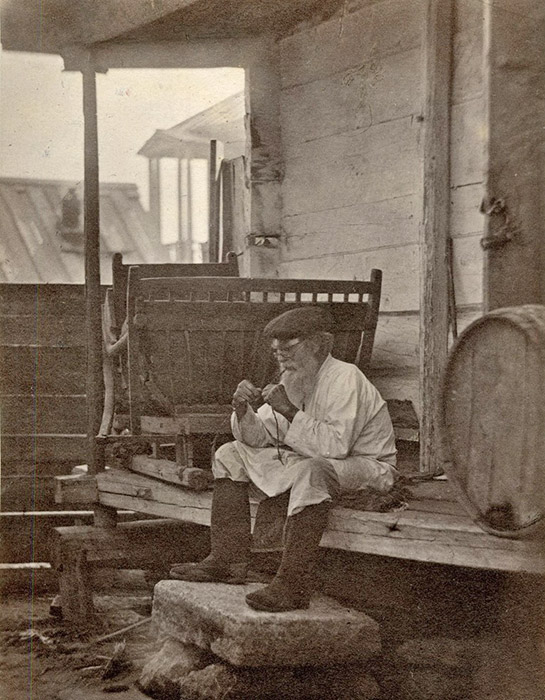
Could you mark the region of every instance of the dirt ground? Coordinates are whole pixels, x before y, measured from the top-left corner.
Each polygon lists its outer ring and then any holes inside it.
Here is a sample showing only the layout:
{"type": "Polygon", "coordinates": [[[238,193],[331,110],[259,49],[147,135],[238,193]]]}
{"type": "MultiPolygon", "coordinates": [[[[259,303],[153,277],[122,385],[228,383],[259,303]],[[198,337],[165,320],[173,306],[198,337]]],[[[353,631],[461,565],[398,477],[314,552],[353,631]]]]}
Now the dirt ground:
{"type": "Polygon", "coordinates": [[[156,649],[156,643],[148,622],[114,638],[99,642],[95,641],[100,637],[148,618],[151,613],[151,596],[141,591],[136,591],[134,596],[127,592],[98,595],[94,602],[99,612],[97,628],[91,633],[83,634],[68,630],[61,620],[49,613],[53,595],[47,594],[31,597],[21,594],[4,596],[0,610],[0,696],[8,700],[97,700],[112,695],[120,700],[137,700],[148,698],[136,688],[135,683],[145,662],[156,649]]]}
{"type": "MultiPolygon", "coordinates": [[[[114,572],[112,580],[95,588],[96,626],[91,632],[70,629],[50,611],[55,592],[40,593],[30,596],[23,592],[3,594],[0,609],[0,697],[9,700],[106,700],[111,696],[119,700],[150,700],[136,685],[144,665],[158,649],[155,632],[150,624],[152,584],[142,572],[114,572]],[[118,635],[101,641],[101,637],[137,624],[141,624],[118,635]]],[[[381,624],[384,652],[388,652],[385,642],[391,640],[392,653],[405,638],[460,636],[455,629],[462,625],[469,638],[480,640],[483,652],[474,681],[476,685],[468,696],[473,700],[542,700],[545,686],[545,644],[543,638],[543,596],[535,594],[536,581],[524,582],[517,579],[502,591],[491,589],[489,596],[476,596],[475,609],[469,616],[479,622],[471,629],[453,613],[463,611],[452,591],[448,598],[453,605],[435,612],[442,620],[441,627],[419,614],[419,606],[407,599],[410,610],[405,623],[398,614],[383,617],[370,613],[381,624]],[[494,604],[485,605],[487,599],[494,604]]],[[[393,691],[399,681],[386,662],[383,668],[375,667],[374,672],[383,690],[382,698],[393,700],[399,695],[393,691]]],[[[418,700],[432,696],[411,693],[408,697],[418,700]]],[[[469,607],[473,596],[463,598],[469,607]]]]}

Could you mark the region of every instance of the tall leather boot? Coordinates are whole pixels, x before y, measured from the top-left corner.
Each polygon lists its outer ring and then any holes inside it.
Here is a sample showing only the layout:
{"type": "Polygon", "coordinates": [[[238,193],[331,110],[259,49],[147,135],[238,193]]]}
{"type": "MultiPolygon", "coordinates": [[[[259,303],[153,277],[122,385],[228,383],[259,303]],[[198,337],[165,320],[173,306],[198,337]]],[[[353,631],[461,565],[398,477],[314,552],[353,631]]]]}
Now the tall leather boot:
{"type": "Polygon", "coordinates": [[[211,516],[211,552],[203,561],[196,563],[188,563],[174,564],[168,577],[180,580],[203,582],[221,582],[237,584],[244,583],[247,569],[250,550],[250,512],[248,492],[248,484],[244,482],[236,482],[226,478],[214,480],[211,516]]]}
{"type": "Polygon", "coordinates": [[[286,543],[280,566],[274,580],[267,586],[246,596],[246,601],[253,609],[273,612],[279,612],[297,609],[308,608],[312,591],[312,573],[318,554],[321,537],[326,527],[330,503],[324,502],[319,504],[305,507],[301,512],[288,518],[286,543]]]}

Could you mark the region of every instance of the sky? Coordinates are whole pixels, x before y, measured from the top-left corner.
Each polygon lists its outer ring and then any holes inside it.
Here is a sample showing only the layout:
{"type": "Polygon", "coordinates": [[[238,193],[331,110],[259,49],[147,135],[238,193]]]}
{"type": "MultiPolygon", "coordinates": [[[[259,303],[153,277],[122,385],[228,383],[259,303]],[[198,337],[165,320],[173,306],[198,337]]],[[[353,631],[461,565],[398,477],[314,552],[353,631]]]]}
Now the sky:
{"type": "MultiPolygon", "coordinates": [[[[63,62],[60,56],[0,51],[0,176],[83,181],[83,126],[81,73],[63,71],[63,62]]],[[[147,178],[148,169],[147,160],[136,153],[156,129],[167,129],[244,88],[244,71],[238,68],[213,69],[115,69],[97,77],[100,178],[101,182],[132,182],[137,184],[143,205],[148,206],[147,178]]]]}

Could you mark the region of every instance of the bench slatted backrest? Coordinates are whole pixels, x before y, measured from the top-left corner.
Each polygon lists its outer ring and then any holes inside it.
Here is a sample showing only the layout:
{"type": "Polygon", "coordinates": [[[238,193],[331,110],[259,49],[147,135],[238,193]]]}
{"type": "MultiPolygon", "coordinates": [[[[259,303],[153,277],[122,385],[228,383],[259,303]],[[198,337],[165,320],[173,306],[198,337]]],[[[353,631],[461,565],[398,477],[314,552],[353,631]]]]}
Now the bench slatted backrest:
{"type": "MultiPolygon", "coordinates": [[[[194,277],[206,276],[219,277],[239,277],[238,259],[235,253],[231,252],[226,255],[225,262],[217,263],[148,263],[139,265],[141,277],[194,277]]],[[[126,315],[127,293],[129,270],[135,264],[123,264],[122,253],[115,253],[112,260],[112,299],[115,321],[115,331],[118,338],[126,315]]]]}
{"type": "Polygon", "coordinates": [[[373,270],[371,282],[351,281],[233,278],[143,278],[138,267],[130,270],[128,299],[129,375],[132,430],[139,425],[139,417],[149,404],[149,393],[153,396],[159,413],[170,416],[179,411],[219,410],[229,404],[236,385],[244,378],[249,378],[259,387],[274,379],[276,365],[270,351],[270,341],[263,339],[262,331],[267,322],[285,311],[309,304],[326,307],[333,314],[335,321],[334,357],[355,363],[363,369],[369,365],[380,298],[381,272],[373,270]]]}

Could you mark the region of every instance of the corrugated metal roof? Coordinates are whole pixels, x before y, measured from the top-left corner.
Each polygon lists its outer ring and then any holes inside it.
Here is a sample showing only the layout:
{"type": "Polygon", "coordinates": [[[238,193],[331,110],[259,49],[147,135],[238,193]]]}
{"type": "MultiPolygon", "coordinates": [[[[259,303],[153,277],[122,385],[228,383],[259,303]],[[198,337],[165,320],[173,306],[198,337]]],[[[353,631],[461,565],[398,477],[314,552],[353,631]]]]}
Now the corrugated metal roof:
{"type": "MultiPolygon", "coordinates": [[[[84,283],[83,235],[77,232],[66,235],[61,232],[62,200],[71,188],[75,188],[79,201],[83,201],[83,184],[68,181],[23,179],[19,178],[0,178],[0,282],[45,283],[84,283]]],[[[154,237],[149,214],[142,208],[136,185],[131,183],[101,183],[100,188],[101,269],[103,283],[109,284],[111,280],[111,257],[114,252],[123,252],[125,262],[159,262],[168,260],[168,253],[154,237]]]]}
{"type": "Polygon", "coordinates": [[[203,111],[166,130],[157,130],[138,152],[141,155],[151,158],[172,157],[177,158],[208,158],[210,147],[209,143],[212,138],[224,144],[224,154],[226,158],[234,158],[244,154],[246,144],[245,121],[245,97],[243,92],[239,92],[215,104],[203,111]]]}

